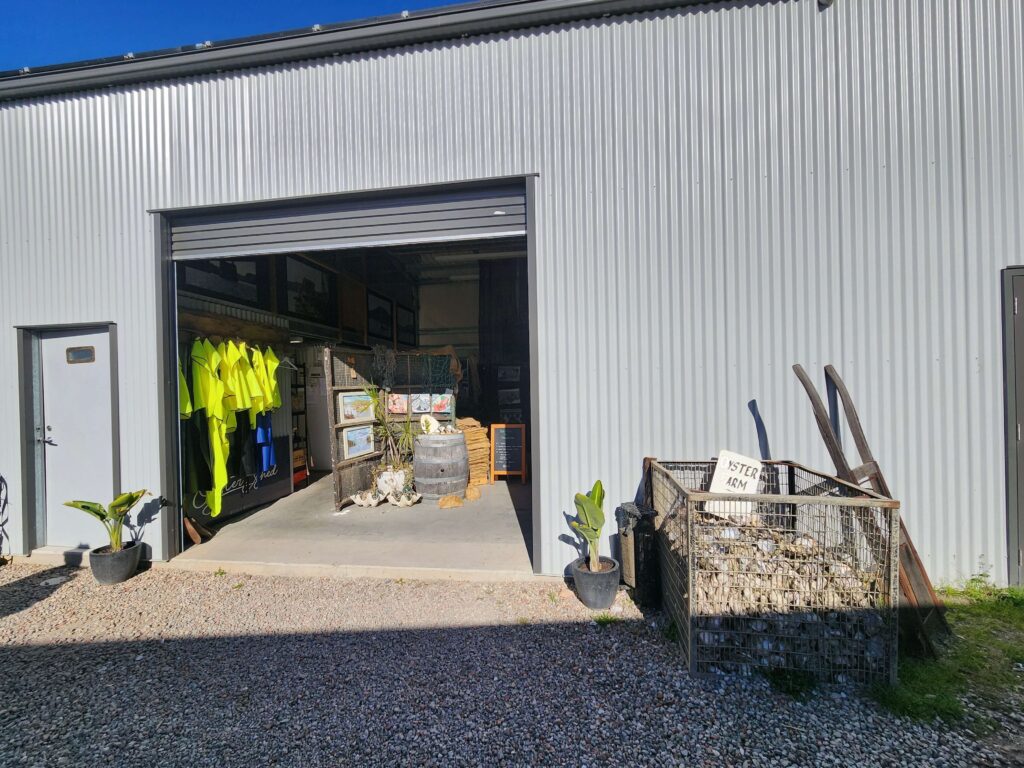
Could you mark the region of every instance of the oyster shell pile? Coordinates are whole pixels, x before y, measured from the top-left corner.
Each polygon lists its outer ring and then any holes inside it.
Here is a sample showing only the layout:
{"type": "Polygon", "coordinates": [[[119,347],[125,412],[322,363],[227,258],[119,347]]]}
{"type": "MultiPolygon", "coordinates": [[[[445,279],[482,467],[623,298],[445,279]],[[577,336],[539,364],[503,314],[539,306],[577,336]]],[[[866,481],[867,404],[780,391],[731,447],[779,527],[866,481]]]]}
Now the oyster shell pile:
{"type": "MultiPolygon", "coordinates": [[[[690,612],[694,618],[692,644],[694,667],[699,672],[749,672],[763,667],[804,670],[834,682],[861,682],[886,678],[895,652],[887,570],[879,553],[857,554],[848,547],[826,547],[809,533],[764,524],[758,519],[747,525],[698,510],[695,514],[689,555],[693,558],[690,612]]],[[[670,520],[663,530],[668,537],[670,553],[684,564],[687,554],[684,525],[673,527],[670,520]]]]}

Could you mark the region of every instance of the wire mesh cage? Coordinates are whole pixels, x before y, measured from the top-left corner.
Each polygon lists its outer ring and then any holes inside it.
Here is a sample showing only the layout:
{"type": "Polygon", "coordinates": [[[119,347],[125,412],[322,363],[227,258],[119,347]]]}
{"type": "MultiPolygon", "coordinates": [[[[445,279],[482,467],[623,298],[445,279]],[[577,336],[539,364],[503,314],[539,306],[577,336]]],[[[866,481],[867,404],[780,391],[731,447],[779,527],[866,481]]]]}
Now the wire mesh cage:
{"type": "Polygon", "coordinates": [[[664,608],[673,620],[690,672],[750,674],[761,669],[806,673],[822,681],[842,683],[895,682],[897,658],[899,503],[790,462],[765,462],[755,495],[708,493],[716,461],[695,462],[652,462],[650,478],[656,517],[664,608]]]}

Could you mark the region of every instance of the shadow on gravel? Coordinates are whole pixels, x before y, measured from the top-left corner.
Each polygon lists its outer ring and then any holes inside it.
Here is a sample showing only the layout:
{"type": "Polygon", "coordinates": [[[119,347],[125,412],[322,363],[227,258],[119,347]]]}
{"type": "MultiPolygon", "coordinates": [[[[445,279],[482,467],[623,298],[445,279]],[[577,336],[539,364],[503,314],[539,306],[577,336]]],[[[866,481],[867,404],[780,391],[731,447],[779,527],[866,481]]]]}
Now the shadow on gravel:
{"type": "Polygon", "coordinates": [[[62,566],[35,572],[31,575],[6,584],[0,585],[0,619],[18,613],[47,598],[62,585],[75,578],[74,571],[62,566]]]}
{"type": "Polygon", "coordinates": [[[129,753],[142,762],[163,765],[550,765],[568,762],[607,763],[621,755],[615,739],[583,725],[599,706],[608,725],[622,723],[632,734],[630,755],[643,763],[657,755],[662,729],[678,728],[678,714],[665,704],[679,678],[675,652],[639,622],[622,622],[610,628],[577,623],[329,633],[49,645],[0,646],[0,685],[6,700],[0,707],[0,751],[5,765],[116,764],[129,753]]]}

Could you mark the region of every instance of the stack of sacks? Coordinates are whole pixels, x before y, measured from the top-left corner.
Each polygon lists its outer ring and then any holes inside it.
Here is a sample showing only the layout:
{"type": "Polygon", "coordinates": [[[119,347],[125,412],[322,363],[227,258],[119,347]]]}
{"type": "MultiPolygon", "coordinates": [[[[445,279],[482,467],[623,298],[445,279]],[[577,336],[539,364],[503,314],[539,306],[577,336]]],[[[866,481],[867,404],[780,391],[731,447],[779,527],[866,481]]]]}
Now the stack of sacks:
{"type": "Polygon", "coordinates": [[[489,483],[490,445],[487,428],[483,427],[476,419],[468,418],[459,418],[456,425],[464,434],[468,453],[470,469],[469,485],[483,485],[489,483]]]}

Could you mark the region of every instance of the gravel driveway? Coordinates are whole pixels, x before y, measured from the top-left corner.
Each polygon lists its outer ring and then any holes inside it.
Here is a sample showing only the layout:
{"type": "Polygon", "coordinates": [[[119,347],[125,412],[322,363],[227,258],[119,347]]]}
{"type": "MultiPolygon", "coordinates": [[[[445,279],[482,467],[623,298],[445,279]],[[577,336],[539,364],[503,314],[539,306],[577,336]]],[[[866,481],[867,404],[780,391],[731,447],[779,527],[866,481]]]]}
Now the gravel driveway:
{"type": "Polygon", "coordinates": [[[994,764],[996,758],[954,731],[895,720],[854,694],[825,689],[804,705],[775,692],[761,680],[696,680],[685,674],[675,647],[620,594],[616,623],[600,627],[566,589],[546,582],[501,585],[233,576],[150,570],[117,587],[98,587],[88,572],[15,564],[0,568],[0,764],[7,766],[116,765],[220,766],[419,765],[708,765],[935,765],[994,764]]]}

